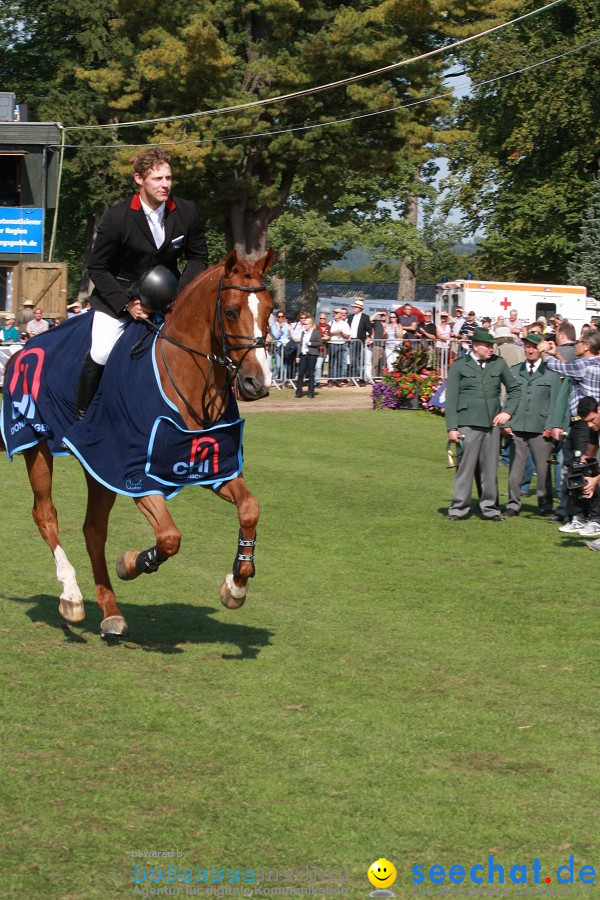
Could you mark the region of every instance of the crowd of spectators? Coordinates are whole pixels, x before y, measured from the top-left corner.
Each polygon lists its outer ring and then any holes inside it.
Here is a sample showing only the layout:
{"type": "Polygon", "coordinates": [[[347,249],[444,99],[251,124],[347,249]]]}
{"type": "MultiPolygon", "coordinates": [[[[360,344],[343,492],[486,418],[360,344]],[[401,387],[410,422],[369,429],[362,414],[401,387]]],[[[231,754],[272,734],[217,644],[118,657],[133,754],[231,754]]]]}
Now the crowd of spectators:
{"type": "MultiPolygon", "coordinates": [[[[65,319],[59,316],[53,317],[44,316],[44,311],[42,307],[36,306],[33,302],[26,300],[18,317],[11,311],[0,313],[4,320],[4,324],[0,329],[0,344],[24,344],[31,338],[43,333],[59,325],[65,319]]],[[[89,305],[77,300],[68,305],[66,318],[70,318],[88,311],[89,305]]]]}
{"type": "MultiPolygon", "coordinates": [[[[421,322],[409,303],[397,311],[381,310],[369,316],[364,310],[364,302],[357,298],[351,307],[336,307],[331,314],[320,313],[314,327],[320,334],[320,344],[309,350],[303,332],[309,319],[308,313],[301,311],[295,322],[289,322],[283,310],[276,310],[269,325],[267,346],[276,379],[295,381],[301,370],[305,375],[313,365],[302,361],[303,356],[315,356],[314,384],[340,387],[348,383],[368,384],[381,375],[383,370],[392,368],[402,341],[426,340],[434,344],[440,329],[434,324],[432,311],[427,311],[421,322]],[[324,366],[327,361],[327,376],[324,378],[324,366]]],[[[309,383],[308,397],[314,393],[309,383]]]]}
{"type": "Polygon", "coordinates": [[[588,548],[600,551],[600,478],[596,459],[600,426],[600,332],[594,323],[582,325],[578,335],[573,324],[558,315],[529,324],[522,323],[516,310],[492,323],[458,309],[444,329],[459,346],[448,374],[445,411],[449,442],[456,444],[458,463],[452,501],[447,517],[454,522],[470,515],[473,481],[477,487],[482,518],[497,522],[518,516],[533,473],[537,476],[537,514],[558,525],[561,533],[589,538],[588,548]],[[500,462],[509,466],[508,500],[502,516],[500,512],[497,475],[500,462]]]}

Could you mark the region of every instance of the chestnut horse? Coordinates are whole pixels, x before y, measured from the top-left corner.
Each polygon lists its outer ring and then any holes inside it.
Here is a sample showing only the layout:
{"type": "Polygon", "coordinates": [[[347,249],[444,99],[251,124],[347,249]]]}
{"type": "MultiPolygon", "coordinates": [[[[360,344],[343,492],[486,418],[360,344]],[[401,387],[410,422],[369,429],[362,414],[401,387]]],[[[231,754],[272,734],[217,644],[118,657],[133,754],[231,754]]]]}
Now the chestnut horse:
{"type": "MultiPolygon", "coordinates": [[[[265,348],[265,338],[273,302],[263,282],[275,256],[272,250],[252,265],[231,252],[225,262],[205,270],[176,300],[154,342],[154,362],[164,394],[177,409],[189,430],[197,431],[211,426],[226,408],[235,381],[243,399],[254,400],[265,396],[272,381],[265,348]]],[[[69,623],[81,622],[85,616],[83,600],[74,569],[60,543],[57,515],[52,500],[53,457],[44,439],[23,451],[34,496],[33,518],[54,556],[58,580],[62,586],[58,610],[69,623]]],[[[105,554],[109,516],[117,495],[85,469],[88,497],[83,531],[96,585],[96,598],[103,615],[101,635],[128,635],[127,623],[118,607],[108,571],[105,554]]],[[[226,575],[220,589],[220,600],[229,609],[239,608],[245,601],[248,579],[254,575],[254,548],[260,508],[241,474],[213,488],[220,498],[236,505],[240,526],[238,548],[232,572],[226,575]]],[[[116,563],[119,578],[130,581],[143,572],[152,572],[179,550],[181,535],[169,512],[164,495],[154,493],[132,498],[153,529],[157,545],[145,551],[126,550],[116,563]]]]}

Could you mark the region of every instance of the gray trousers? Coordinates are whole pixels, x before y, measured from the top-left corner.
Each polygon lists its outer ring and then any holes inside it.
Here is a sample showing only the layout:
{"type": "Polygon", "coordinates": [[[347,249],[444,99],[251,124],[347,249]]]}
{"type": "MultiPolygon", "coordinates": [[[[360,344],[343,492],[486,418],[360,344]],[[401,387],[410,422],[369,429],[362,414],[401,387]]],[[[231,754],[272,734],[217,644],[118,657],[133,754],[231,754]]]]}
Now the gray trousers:
{"type": "Polygon", "coordinates": [[[478,462],[481,482],[481,493],[479,507],[484,518],[492,518],[500,513],[498,502],[498,486],[497,479],[500,443],[500,427],[482,428],[459,426],[464,439],[464,451],[456,474],[451,507],[448,512],[449,518],[463,518],[469,514],[471,505],[473,479],[478,462]]]}
{"type": "Polygon", "coordinates": [[[552,445],[551,440],[545,440],[541,434],[525,432],[514,433],[510,448],[509,495],[509,499],[506,508],[519,512],[521,508],[520,489],[527,460],[528,450],[531,450],[537,476],[537,491],[538,507],[541,512],[550,512],[552,508],[552,491],[548,492],[548,461],[551,455],[552,445]]]}

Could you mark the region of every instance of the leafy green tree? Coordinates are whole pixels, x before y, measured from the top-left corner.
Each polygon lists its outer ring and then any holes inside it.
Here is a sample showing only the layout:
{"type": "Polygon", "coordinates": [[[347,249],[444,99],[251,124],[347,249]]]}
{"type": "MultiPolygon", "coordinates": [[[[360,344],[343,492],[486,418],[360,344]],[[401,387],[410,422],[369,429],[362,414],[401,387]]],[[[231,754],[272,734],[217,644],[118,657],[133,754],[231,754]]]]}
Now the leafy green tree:
{"type": "MultiPolygon", "coordinates": [[[[410,184],[435,151],[437,119],[449,110],[446,99],[409,107],[410,101],[439,93],[443,63],[437,57],[350,84],[271,104],[243,105],[367,72],[440,46],[452,32],[472,28],[485,3],[475,0],[466,10],[462,0],[417,0],[369,0],[356,6],[334,0],[203,0],[180,0],[175,6],[154,0],[9,0],[6,17],[18,25],[16,39],[4,43],[0,64],[4,85],[29,101],[33,117],[62,121],[68,128],[68,143],[81,147],[67,151],[60,239],[63,250],[88,243],[98,214],[130,187],[130,160],[139,146],[160,142],[173,151],[177,191],[195,199],[215,233],[224,232],[227,246],[253,257],[265,250],[268,228],[284,213],[298,222],[298,204],[311,219],[301,228],[310,242],[348,241],[359,214],[377,224],[377,202],[394,195],[401,203],[420,188],[410,184]],[[347,181],[353,177],[378,178],[380,194],[375,198],[369,188],[359,192],[360,211],[344,200],[355,187],[347,181]],[[188,117],[190,111],[216,109],[234,107],[226,113],[188,117]],[[73,129],[80,124],[100,124],[112,127],[92,132],[73,129]],[[323,186],[333,212],[313,199],[323,186]],[[117,129],[119,123],[164,120],[117,129]],[[402,106],[375,117],[374,112],[402,106]]],[[[394,225],[396,251],[403,251],[399,227],[394,225]]],[[[304,259],[314,271],[312,243],[304,259]]]]}
{"type": "Polygon", "coordinates": [[[424,204],[423,219],[420,235],[423,245],[423,252],[416,260],[416,274],[420,283],[438,283],[445,279],[449,280],[465,276],[467,271],[473,272],[473,260],[470,255],[459,254],[455,248],[463,241],[464,230],[461,225],[450,223],[438,210],[436,198],[432,197],[424,204]]]}
{"type": "MultiPolygon", "coordinates": [[[[458,105],[450,149],[450,203],[459,204],[471,233],[483,232],[478,258],[486,276],[511,280],[565,282],[568,263],[574,252],[581,219],[588,202],[598,159],[600,69],[597,45],[527,70],[515,76],[474,88],[458,105]]],[[[564,53],[597,38],[600,25],[600,7],[585,0],[569,0],[540,15],[465,47],[459,56],[475,85],[506,72],[523,68],[564,53]]],[[[535,8],[531,0],[524,5],[514,2],[504,4],[507,18],[535,8]]]]}
{"type": "Polygon", "coordinates": [[[378,268],[372,265],[368,265],[355,269],[345,269],[335,266],[329,266],[322,270],[319,275],[319,280],[324,281],[354,283],[392,283],[396,281],[398,268],[397,264],[392,261],[381,262],[378,268]]]}
{"type": "Polygon", "coordinates": [[[586,286],[590,295],[600,299],[600,177],[595,178],[592,199],[585,214],[581,228],[580,237],[575,256],[568,267],[568,275],[570,282],[586,286]]]}

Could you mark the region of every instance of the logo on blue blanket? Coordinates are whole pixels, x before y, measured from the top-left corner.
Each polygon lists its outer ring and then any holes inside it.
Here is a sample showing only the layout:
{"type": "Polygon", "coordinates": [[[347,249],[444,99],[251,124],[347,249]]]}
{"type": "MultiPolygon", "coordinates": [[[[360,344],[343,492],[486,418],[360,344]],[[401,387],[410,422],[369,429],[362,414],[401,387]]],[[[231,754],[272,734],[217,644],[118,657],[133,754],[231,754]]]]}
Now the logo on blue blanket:
{"type": "MultiPolygon", "coordinates": [[[[22,351],[18,355],[13,366],[9,383],[5,385],[6,412],[4,416],[4,421],[6,432],[11,438],[22,432],[16,441],[30,440],[32,436],[30,430],[43,433],[48,431],[48,426],[42,423],[38,412],[36,402],[40,388],[40,381],[44,358],[43,348],[33,347],[22,351]],[[8,421],[9,409],[12,422],[10,426],[8,421]]],[[[8,446],[9,453],[14,452],[14,447],[8,446]]]]}
{"type": "Polygon", "coordinates": [[[150,440],[145,471],[148,476],[163,484],[177,486],[189,484],[213,485],[236,477],[242,471],[242,420],[215,425],[203,431],[190,431],[181,427],[167,417],[160,417],[156,421],[150,440]]]}
{"type": "Polygon", "coordinates": [[[18,418],[25,418],[30,420],[35,417],[36,409],[35,403],[32,396],[29,394],[25,394],[20,401],[12,401],[12,418],[14,420],[18,418]]]}
{"type": "Polygon", "coordinates": [[[203,435],[192,439],[190,449],[189,460],[176,462],[173,466],[174,475],[192,477],[217,476],[219,472],[219,442],[211,437],[203,435]]]}

